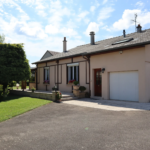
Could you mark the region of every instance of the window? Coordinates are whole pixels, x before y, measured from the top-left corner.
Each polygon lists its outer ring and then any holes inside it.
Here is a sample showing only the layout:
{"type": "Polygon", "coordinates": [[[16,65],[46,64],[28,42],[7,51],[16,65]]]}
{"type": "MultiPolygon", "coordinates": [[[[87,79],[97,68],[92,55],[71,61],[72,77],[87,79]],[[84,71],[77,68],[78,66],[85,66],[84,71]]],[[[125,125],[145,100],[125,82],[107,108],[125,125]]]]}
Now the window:
{"type": "Polygon", "coordinates": [[[132,40],[134,39],[132,38],[127,38],[129,39],[124,39],[124,40],[113,43],[111,44],[114,45],[119,44],[131,41],[132,40]]]}
{"type": "Polygon", "coordinates": [[[49,81],[49,67],[45,67],[44,70],[44,81],[49,81]]]}
{"type": "Polygon", "coordinates": [[[79,81],[79,63],[73,63],[71,64],[67,64],[67,71],[68,79],[67,77],[68,81],[67,79],[68,82],[71,80],[79,81]]]}

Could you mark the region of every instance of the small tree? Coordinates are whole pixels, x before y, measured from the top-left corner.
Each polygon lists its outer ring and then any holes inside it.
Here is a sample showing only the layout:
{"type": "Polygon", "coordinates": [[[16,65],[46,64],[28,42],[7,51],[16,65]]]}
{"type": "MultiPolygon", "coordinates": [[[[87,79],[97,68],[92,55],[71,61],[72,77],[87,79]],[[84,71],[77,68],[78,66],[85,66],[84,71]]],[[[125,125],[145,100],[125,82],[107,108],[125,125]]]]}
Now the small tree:
{"type": "Polygon", "coordinates": [[[0,36],[0,43],[4,43],[5,39],[5,35],[3,34],[1,35],[0,36]]]}
{"type": "Polygon", "coordinates": [[[30,78],[31,71],[30,70],[29,61],[27,60],[25,52],[23,48],[23,45],[19,44],[0,44],[0,82],[3,86],[3,89],[4,91],[8,84],[9,83],[13,81],[19,81],[26,80],[30,78]]]}

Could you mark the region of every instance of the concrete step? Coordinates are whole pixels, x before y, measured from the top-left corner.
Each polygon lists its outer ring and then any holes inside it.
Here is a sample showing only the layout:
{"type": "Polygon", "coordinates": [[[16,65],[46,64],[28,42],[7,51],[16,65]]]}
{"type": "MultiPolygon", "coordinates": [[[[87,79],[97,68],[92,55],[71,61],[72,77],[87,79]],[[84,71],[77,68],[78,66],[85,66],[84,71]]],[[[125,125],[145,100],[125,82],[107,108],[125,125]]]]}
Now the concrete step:
{"type": "Polygon", "coordinates": [[[70,100],[77,99],[76,97],[72,96],[68,97],[62,97],[61,99],[62,101],[66,101],[70,100]]]}

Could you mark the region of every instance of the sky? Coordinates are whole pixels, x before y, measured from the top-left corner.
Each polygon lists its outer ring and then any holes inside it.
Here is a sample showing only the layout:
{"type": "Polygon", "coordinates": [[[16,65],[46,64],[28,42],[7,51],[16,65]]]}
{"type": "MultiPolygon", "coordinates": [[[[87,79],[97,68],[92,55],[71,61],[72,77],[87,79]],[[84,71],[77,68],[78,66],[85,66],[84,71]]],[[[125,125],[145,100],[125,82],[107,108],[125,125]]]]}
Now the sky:
{"type": "Polygon", "coordinates": [[[143,30],[150,28],[150,0],[144,0],[141,1],[137,0],[0,0],[0,34],[4,34],[6,39],[5,42],[8,43],[24,43],[24,49],[26,53],[27,59],[29,60],[30,66],[35,67],[31,64],[37,61],[41,59],[41,58],[47,50],[62,52],[63,50],[63,38],[66,37],[67,39],[67,49],[70,49],[80,45],[90,43],[90,31],[94,31],[96,35],[95,36],[95,41],[98,41],[122,35],[125,28],[127,34],[130,33],[135,32],[135,25],[133,21],[134,19],[134,14],[137,13],[137,22],[141,24],[143,30]]]}

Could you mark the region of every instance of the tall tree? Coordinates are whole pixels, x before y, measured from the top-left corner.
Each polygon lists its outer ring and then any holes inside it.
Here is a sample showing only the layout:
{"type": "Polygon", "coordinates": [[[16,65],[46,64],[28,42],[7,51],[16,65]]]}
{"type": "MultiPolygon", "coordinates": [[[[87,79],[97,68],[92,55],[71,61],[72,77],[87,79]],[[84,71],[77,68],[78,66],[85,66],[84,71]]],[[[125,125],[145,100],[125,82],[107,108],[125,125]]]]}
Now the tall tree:
{"type": "Polygon", "coordinates": [[[5,41],[5,35],[3,34],[1,35],[0,33],[0,43],[4,43],[5,41]]]}
{"type": "Polygon", "coordinates": [[[3,89],[5,89],[10,82],[13,81],[17,81],[26,80],[30,78],[31,71],[30,70],[29,62],[26,57],[25,50],[24,52],[23,45],[21,44],[0,44],[0,82],[3,86],[3,89]]]}

